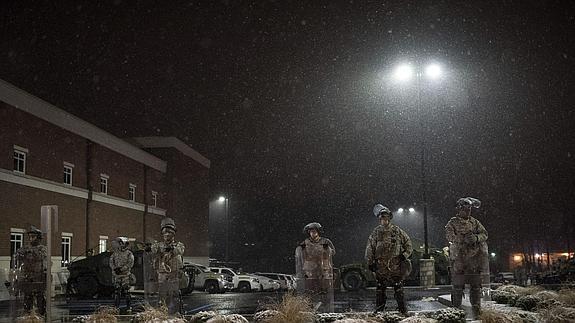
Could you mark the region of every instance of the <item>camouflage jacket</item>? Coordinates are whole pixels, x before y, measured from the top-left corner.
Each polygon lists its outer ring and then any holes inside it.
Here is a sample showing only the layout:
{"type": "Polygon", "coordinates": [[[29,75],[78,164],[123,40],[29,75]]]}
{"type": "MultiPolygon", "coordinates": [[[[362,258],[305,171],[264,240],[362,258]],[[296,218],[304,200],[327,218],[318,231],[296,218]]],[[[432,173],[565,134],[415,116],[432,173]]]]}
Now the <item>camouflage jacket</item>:
{"type": "Polygon", "coordinates": [[[20,271],[19,276],[23,278],[22,281],[33,281],[44,280],[47,267],[47,248],[43,245],[39,245],[33,246],[30,245],[19,248],[16,254],[17,267],[20,271]]]}
{"type": "Polygon", "coordinates": [[[407,233],[397,226],[391,223],[389,226],[378,225],[373,231],[369,237],[365,252],[365,258],[369,265],[370,264],[381,262],[388,262],[402,254],[406,259],[410,257],[413,251],[411,240],[407,233]]]}
{"type": "Polygon", "coordinates": [[[112,270],[113,275],[129,275],[134,264],[134,256],[130,250],[118,250],[114,251],[109,260],[109,265],[112,270]]]}
{"type": "Polygon", "coordinates": [[[471,216],[467,219],[455,216],[451,218],[445,227],[446,237],[447,240],[450,244],[450,257],[452,260],[458,258],[468,259],[487,253],[487,245],[486,241],[488,238],[487,232],[483,225],[476,219],[471,216]],[[472,243],[466,243],[465,238],[470,235],[476,235],[476,242],[472,243]]]}
{"type": "Polygon", "coordinates": [[[183,256],[185,249],[185,245],[180,242],[174,242],[167,244],[162,241],[158,242],[154,242],[151,246],[151,253],[155,256],[154,263],[156,269],[158,273],[168,274],[171,273],[178,273],[183,267],[183,256]]]}
{"type": "Polygon", "coordinates": [[[299,252],[297,250],[295,254],[301,254],[302,272],[303,278],[322,279],[333,279],[333,265],[332,258],[335,253],[335,248],[333,244],[328,238],[321,237],[317,242],[313,242],[308,238],[298,246],[299,252]]]}

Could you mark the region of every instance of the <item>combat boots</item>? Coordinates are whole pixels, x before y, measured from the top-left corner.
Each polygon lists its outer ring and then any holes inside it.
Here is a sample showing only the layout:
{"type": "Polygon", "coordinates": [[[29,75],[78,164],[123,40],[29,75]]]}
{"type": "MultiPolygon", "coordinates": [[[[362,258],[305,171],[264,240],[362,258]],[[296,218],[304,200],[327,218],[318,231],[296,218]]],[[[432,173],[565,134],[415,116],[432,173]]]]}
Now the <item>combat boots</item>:
{"type": "Polygon", "coordinates": [[[379,283],[376,289],[376,308],[374,312],[375,313],[386,310],[385,309],[386,301],[386,296],[385,292],[386,290],[386,286],[384,286],[379,283]]]}
{"type": "Polygon", "coordinates": [[[480,307],[481,309],[481,288],[479,287],[472,287],[470,290],[470,303],[471,303],[473,319],[479,319],[481,312],[480,307]]]}
{"type": "Polygon", "coordinates": [[[463,288],[458,286],[454,286],[452,290],[451,297],[452,306],[456,308],[460,308],[462,303],[463,295],[463,288]]]}
{"type": "Polygon", "coordinates": [[[398,306],[398,310],[401,314],[406,315],[408,314],[406,305],[405,300],[403,288],[401,284],[397,284],[399,285],[394,286],[394,296],[397,302],[398,306]]]}

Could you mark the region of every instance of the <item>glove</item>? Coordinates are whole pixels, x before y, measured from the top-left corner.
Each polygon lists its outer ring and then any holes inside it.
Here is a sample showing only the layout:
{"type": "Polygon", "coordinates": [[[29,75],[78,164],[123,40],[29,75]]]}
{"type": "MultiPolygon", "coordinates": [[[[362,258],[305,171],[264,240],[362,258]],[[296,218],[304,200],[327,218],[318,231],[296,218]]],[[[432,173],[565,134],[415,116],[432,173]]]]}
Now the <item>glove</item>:
{"type": "Polygon", "coordinates": [[[403,255],[405,254],[400,254],[398,257],[398,259],[402,262],[407,260],[407,258],[403,255]]]}
{"type": "Polygon", "coordinates": [[[324,249],[328,249],[329,248],[329,244],[325,243],[324,242],[323,247],[324,249]]]}
{"type": "Polygon", "coordinates": [[[370,271],[375,272],[377,271],[377,263],[374,262],[374,263],[369,264],[368,267],[370,271]]]}
{"type": "Polygon", "coordinates": [[[464,242],[467,244],[473,244],[477,242],[478,240],[477,235],[475,234],[469,234],[464,237],[464,242]]]}

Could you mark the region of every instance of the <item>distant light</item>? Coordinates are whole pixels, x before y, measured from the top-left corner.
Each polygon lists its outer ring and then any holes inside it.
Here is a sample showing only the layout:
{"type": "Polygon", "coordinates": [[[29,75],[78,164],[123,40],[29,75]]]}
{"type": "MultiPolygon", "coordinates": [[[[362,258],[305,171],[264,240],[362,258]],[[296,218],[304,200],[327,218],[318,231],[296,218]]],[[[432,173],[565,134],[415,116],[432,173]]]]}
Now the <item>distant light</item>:
{"type": "Polygon", "coordinates": [[[402,82],[407,81],[411,79],[414,73],[412,66],[411,66],[407,64],[404,64],[397,67],[394,73],[394,78],[397,80],[402,82]]]}
{"type": "Polygon", "coordinates": [[[518,255],[515,255],[513,258],[514,261],[518,262],[522,260],[522,256],[518,255]]]}
{"type": "Polygon", "coordinates": [[[437,79],[441,77],[442,73],[441,67],[437,64],[432,64],[428,66],[427,65],[425,72],[426,76],[432,79],[437,79]]]}
{"type": "Polygon", "coordinates": [[[415,210],[412,206],[410,209],[409,207],[409,212],[412,213],[416,212],[415,211],[415,210]]]}
{"type": "Polygon", "coordinates": [[[496,255],[497,254],[493,252],[489,254],[492,256],[490,257],[495,257],[496,255]]]}
{"type": "Polygon", "coordinates": [[[542,256],[540,254],[536,253],[535,256],[535,258],[539,258],[542,256]]]}
{"type": "Polygon", "coordinates": [[[397,212],[400,213],[401,213],[405,210],[402,208],[398,208],[397,212]]]}
{"type": "Polygon", "coordinates": [[[227,199],[223,196],[220,196],[218,200],[219,202],[223,202],[227,199]]]}

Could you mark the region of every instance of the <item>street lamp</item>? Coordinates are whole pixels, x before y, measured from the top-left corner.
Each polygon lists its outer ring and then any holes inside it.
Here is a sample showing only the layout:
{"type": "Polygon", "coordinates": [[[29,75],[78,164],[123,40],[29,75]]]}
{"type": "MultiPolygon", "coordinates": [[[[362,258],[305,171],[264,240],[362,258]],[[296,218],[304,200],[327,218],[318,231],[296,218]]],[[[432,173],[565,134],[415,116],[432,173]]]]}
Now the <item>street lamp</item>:
{"type": "Polygon", "coordinates": [[[228,262],[229,264],[229,198],[228,198],[224,196],[220,196],[217,200],[221,203],[224,203],[226,219],[226,239],[225,252],[225,256],[226,266],[228,262]]]}
{"type": "MultiPolygon", "coordinates": [[[[423,205],[424,235],[424,258],[429,258],[428,235],[427,199],[426,188],[425,150],[425,144],[424,121],[422,117],[422,107],[421,96],[422,88],[421,83],[424,76],[430,80],[438,80],[443,76],[441,65],[433,63],[424,67],[418,64],[415,65],[415,67],[410,64],[403,64],[398,66],[393,73],[393,77],[395,81],[402,83],[409,82],[415,75],[416,79],[417,99],[417,107],[420,126],[420,139],[421,161],[421,185],[423,205]]],[[[414,208],[409,208],[410,213],[414,212],[414,208]]]]}

